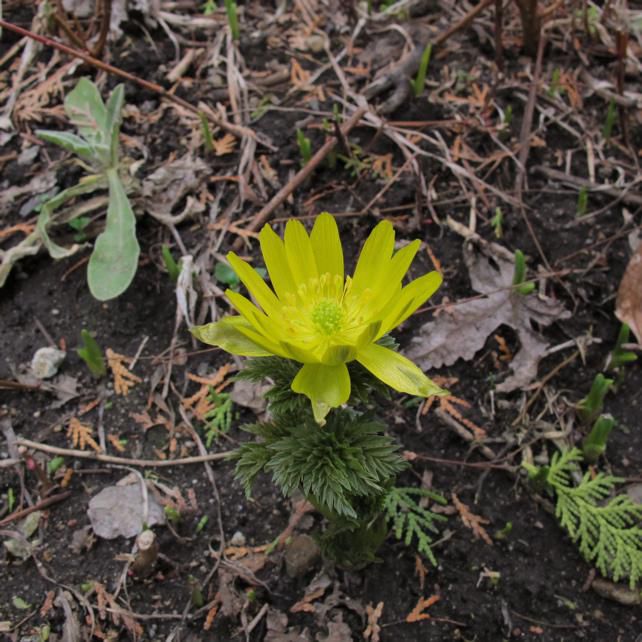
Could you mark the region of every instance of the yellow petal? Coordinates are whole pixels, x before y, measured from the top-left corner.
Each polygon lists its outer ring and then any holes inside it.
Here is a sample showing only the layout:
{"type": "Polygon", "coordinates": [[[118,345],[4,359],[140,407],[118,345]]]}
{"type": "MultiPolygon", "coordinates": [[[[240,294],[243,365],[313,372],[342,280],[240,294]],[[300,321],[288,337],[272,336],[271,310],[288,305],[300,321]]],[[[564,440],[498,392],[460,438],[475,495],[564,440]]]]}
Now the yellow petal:
{"type": "Polygon", "coordinates": [[[227,256],[228,261],[249,292],[268,315],[278,315],[280,311],[281,305],[275,295],[262,278],[250,265],[241,259],[231,251],[227,256]]]}
{"type": "Polygon", "coordinates": [[[388,312],[384,318],[377,338],[382,336],[401,323],[411,315],[428,299],[432,296],[442,283],[443,279],[440,273],[433,271],[416,279],[402,289],[400,293],[393,302],[388,312]]]}
{"type": "Polygon", "coordinates": [[[408,270],[421,244],[420,240],[416,239],[405,246],[395,253],[390,262],[386,274],[386,278],[393,282],[398,280],[401,281],[408,270]]]}
{"type": "Polygon", "coordinates": [[[281,330],[279,323],[275,322],[266,315],[248,299],[242,295],[229,289],[225,293],[228,299],[236,309],[254,329],[266,339],[275,345],[280,340],[281,330]]]}
{"type": "Polygon", "coordinates": [[[343,280],[344,274],[344,264],[342,247],[339,235],[337,224],[333,216],[326,212],[324,212],[317,217],[311,233],[310,238],[315,258],[318,271],[320,275],[327,273],[339,275],[343,280]]]}
{"type": "Polygon", "coordinates": [[[230,353],[242,356],[258,357],[269,356],[273,353],[240,331],[240,325],[251,335],[257,335],[246,321],[240,317],[227,317],[218,322],[193,327],[189,330],[199,340],[207,344],[217,346],[230,353]]]}
{"type": "Polygon", "coordinates": [[[334,366],[328,366],[320,364],[305,364],[293,380],[291,387],[294,392],[304,394],[311,400],[313,412],[316,421],[322,426],[325,422],[325,417],[332,408],[337,407],[348,401],[350,394],[350,380],[346,364],[341,364],[334,366]]]}
{"type": "Polygon", "coordinates": [[[360,292],[367,288],[377,291],[385,278],[385,273],[390,261],[394,247],[394,241],[395,235],[393,226],[389,221],[385,220],[379,223],[370,234],[362,249],[358,260],[353,279],[353,292],[360,292]]]}
{"type": "Polygon", "coordinates": [[[436,395],[442,396],[448,394],[428,378],[413,362],[394,351],[374,343],[361,350],[357,355],[357,360],[374,375],[389,386],[400,392],[404,392],[412,395],[426,397],[436,395]]]}
{"type": "Polygon", "coordinates": [[[290,271],[294,279],[295,283],[307,282],[311,278],[318,277],[318,273],[311,241],[304,227],[301,222],[295,219],[287,221],[284,239],[285,245],[285,251],[290,271]]]}
{"type": "Polygon", "coordinates": [[[296,293],[296,285],[289,268],[283,241],[280,238],[269,225],[265,225],[262,229],[259,236],[261,249],[270,278],[273,287],[279,298],[283,301],[287,293],[296,293]]]}

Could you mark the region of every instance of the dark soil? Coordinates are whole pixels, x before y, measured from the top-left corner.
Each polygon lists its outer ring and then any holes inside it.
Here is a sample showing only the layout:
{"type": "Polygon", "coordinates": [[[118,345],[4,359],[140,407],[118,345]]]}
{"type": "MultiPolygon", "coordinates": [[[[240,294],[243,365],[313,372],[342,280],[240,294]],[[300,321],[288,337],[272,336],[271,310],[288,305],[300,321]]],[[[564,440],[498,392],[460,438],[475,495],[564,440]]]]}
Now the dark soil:
{"type": "MultiPolygon", "coordinates": [[[[267,620],[264,616],[247,636],[242,629],[267,605],[288,615],[289,625],[308,630],[309,640],[344,642],[344,637],[326,637],[328,623],[339,616],[350,625],[354,641],[363,639],[365,605],[383,602],[381,642],[534,640],[557,642],[571,640],[639,642],[642,630],[639,606],[625,606],[590,589],[592,569],[520,474],[487,466],[488,461],[431,413],[416,423],[417,408],[397,395],[380,410],[403,449],[419,455],[401,481],[415,486],[429,473],[433,488],[451,500],[451,492],[485,520],[492,546],[477,538],[453,512],[433,547],[439,567],[429,567],[422,587],[415,552],[390,536],[380,552],[380,562],[354,573],[318,563],[297,580],[286,575],[282,549],[273,550],[254,583],[244,574],[212,574],[220,544],[219,519],[227,542],[240,530],[251,547],[272,543],[287,527],[293,508],[265,476],[247,500],[229,462],[212,463],[217,496],[203,464],[156,468],[157,481],[196,499],[174,530],[155,527],[162,558],[149,578],[121,577],[134,540],[98,540],[78,554],[70,548],[73,533],[88,524],[87,507],[91,497],[130,472],[95,461],[66,458],[63,469],[44,483],[51,454],[24,450],[38,465],[0,467],[0,521],[8,517],[10,488],[17,511],[58,492],[65,469],[73,470],[65,499],[45,509],[32,558],[22,561],[5,552],[0,564],[0,622],[12,623],[6,640],[27,640],[48,624],[55,640],[89,639],[88,610],[72,597],[97,581],[110,593],[120,586],[118,604],[140,624],[142,640],[265,640],[267,620]],[[324,620],[313,613],[289,613],[320,571],[327,574],[345,598],[324,620]],[[217,615],[209,632],[203,629],[207,611],[226,576],[246,602],[237,616],[217,615]],[[67,591],[83,630],[79,637],[65,637],[64,624],[69,617],[60,603],[40,612],[49,591],[67,591]],[[412,624],[404,622],[420,597],[441,597],[428,611],[431,617],[412,624]],[[205,515],[209,520],[200,531],[196,526],[205,515]]],[[[160,245],[174,241],[167,227],[143,215],[137,224],[142,253],[137,277],[124,295],[103,305],[88,293],[82,253],[58,262],[43,254],[21,261],[0,293],[0,380],[14,380],[26,371],[34,351],[52,341],[68,350],[60,373],[78,380],[77,395],[62,405],[54,393],[28,389],[0,389],[0,415],[20,437],[68,449],[67,424],[89,401],[102,400],[81,420],[123,441],[126,450],[119,454],[108,441],[109,454],[148,459],[199,454],[179,411],[180,399],[199,390],[186,374],[212,375],[230,356],[194,343],[183,323],[175,337],[176,301],[173,285],[161,264],[160,245]],[[143,380],[126,396],[115,395],[111,381],[94,379],[75,351],[82,328],[90,329],[103,347],[132,358],[142,348],[134,372],[143,380]],[[157,414],[163,402],[173,426],[144,429],[131,416],[135,413],[157,414]],[[169,395],[159,399],[174,345],[169,395]]],[[[552,346],[591,333],[600,340],[548,381],[546,391],[518,426],[512,425],[533,390],[495,396],[495,414],[491,414],[490,394],[507,369],[497,370],[498,344],[492,336],[473,362],[459,363],[429,375],[458,378],[451,391],[471,405],[461,413],[488,432],[487,444],[519,471],[520,449],[528,444],[535,455],[555,448],[541,433],[560,429],[559,420],[585,395],[614,343],[620,326],[613,313],[615,293],[631,252],[617,203],[587,223],[576,223],[577,193],[530,171],[524,197],[528,219],[551,267],[562,275],[548,281],[548,293],[563,300],[573,317],[542,331],[552,346]]],[[[424,209],[416,212],[416,180],[404,173],[368,215],[355,216],[386,184],[366,171],[358,178],[339,168],[320,168],[278,213],[281,218],[330,211],[338,214],[349,266],[366,236],[382,215],[392,218],[401,239],[423,238],[444,268],[445,282],[430,306],[474,296],[462,258],[462,239],[424,209]]],[[[640,480],[642,468],[642,370],[633,363],[605,407],[618,420],[602,468],[629,481],[640,480]]],[[[144,78],[166,85],[165,72],[174,65],[174,48],[164,31],[153,31],[154,48],[143,32],[132,26],[110,49],[113,63],[144,78]]],[[[133,138],[142,136],[150,155],[141,169],[143,176],[189,148],[188,132],[170,108],[159,121],[139,127],[126,118],[122,132],[133,138]]],[[[308,114],[297,111],[270,111],[253,127],[276,143],[269,160],[283,185],[301,162],[293,133],[308,114]]],[[[542,260],[519,212],[487,195],[487,203],[477,203],[479,235],[495,241],[489,219],[500,204],[504,213],[503,246],[525,251],[533,268],[542,260]]],[[[492,56],[469,31],[454,37],[460,50],[448,49],[431,65],[430,78],[438,80],[446,65],[477,72],[490,84],[492,56]]],[[[531,150],[528,164],[560,168],[559,159],[572,150],[571,174],[586,177],[585,154],[573,137],[553,125],[537,133],[546,143],[531,150]]],[[[426,160],[421,169],[439,186],[435,214],[467,223],[471,200],[442,165],[426,160]]],[[[392,153],[395,170],[405,161],[397,149],[371,129],[356,128],[349,140],[374,154],[392,153]]],[[[391,117],[397,121],[427,121],[452,117],[424,98],[412,100],[391,117]]],[[[13,159],[1,160],[3,188],[21,184],[48,166],[43,152],[26,171],[13,159]]],[[[211,239],[206,214],[179,227],[187,252],[199,252],[211,239]]],[[[503,108],[513,104],[512,134],[504,143],[515,148],[524,106],[508,81],[495,94],[503,108]]],[[[127,82],[126,102],[150,113],[159,108],[159,97],[127,82]]],[[[238,428],[255,415],[239,409],[229,436],[214,442],[210,450],[229,450],[246,437],[238,428]]],[[[504,192],[512,190],[515,166],[506,159],[483,179],[504,192]]],[[[103,639],[135,639],[131,624],[99,618],[103,639]]],[[[593,96],[584,102],[583,116],[593,129],[602,127],[604,101],[593,96]]],[[[465,142],[477,155],[486,156],[498,149],[480,127],[465,142]]],[[[207,158],[212,175],[236,174],[237,155],[207,158]]],[[[515,81],[530,63],[517,56],[517,46],[508,49],[505,78],[515,81]]],[[[265,68],[262,48],[244,43],[245,66],[252,71],[265,68]]],[[[193,104],[207,99],[207,82],[198,82],[178,92],[193,104]]],[[[544,358],[538,371],[542,379],[569,355],[572,348],[544,358]]],[[[395,334],[403,345],[432,312],[423,312],[395,334]]],[[[28,128],[62,126],[49,120],[24,126],[8,147],[19,154],[28,128]]],[[[550,68],[572,65],[560,48],[552,48],[545,61],[550,68]]],[[[22,221],[17,212],[27,197],[21,197],[2,221],[2,229],[22,221]]],[[[232,221],[241,227],[260,206],[249,204],[232,221]]],[[[304,517],[299,530],[309,531],[322,526],[319,516],[304,517]]],[[[432,268],[424,253],[413,265],[412,277],[432,268]]],[[[28,24],[24,9],[5,10],[5,18],[28,24]]],[[[592,194],[589,211],[607,206],[612,198],[592,194]]],[[[324,57],[306,54],[301,64],[313,71],[324,57]]],[[[613,164],[630,162],[619,146],[612,147],[613,164]]],[[[319,129],[308,130],[315,150],[323,140],[319,129]]],[[[57,176],[63,185],[76,179],[60,166],[57,176]]],[[[499,332],[514,349],[518,342],[509,328],[499,332]]],[[[453,129],[440,130],[448,145],[455,143],[453,129]]],[[[229,233],[218,251],[225,252],[236,238],[229,233]]],[[[224,193],[221,211],[232,203],[232,189],[224,193]]],[[[0,55],[16,40],[6,32],[0,55]]],[[[16,523],[0,523],[4,540],[16,523]]],[[[290,50],[270,53],[288,63],[290,50]]],[[[210,182],[207,189],[212,200],[220,183],[210,182]]],[[[639,227],[640,207],[628,208],[639,227]]],[[[7,442],[2,439],[0,457],[9,457],[7,442]]],[[[284,103],[291,108],[306,107],[298,99],[284,103]]],[[[97,595],[89,591],[87,601],[96,606],[97,595]]],[[[248,251],[260,262],[256,243],[248,251]]],[[[335,77],[323,76],[336,92],[335,77]]],[[[287,82],[274,93],[286,96],[287,82]]],[[[359,37],[364,48],[373,34],[359,37]]],[[[578,427],[570,440],[582,441],[578,427]]]]}

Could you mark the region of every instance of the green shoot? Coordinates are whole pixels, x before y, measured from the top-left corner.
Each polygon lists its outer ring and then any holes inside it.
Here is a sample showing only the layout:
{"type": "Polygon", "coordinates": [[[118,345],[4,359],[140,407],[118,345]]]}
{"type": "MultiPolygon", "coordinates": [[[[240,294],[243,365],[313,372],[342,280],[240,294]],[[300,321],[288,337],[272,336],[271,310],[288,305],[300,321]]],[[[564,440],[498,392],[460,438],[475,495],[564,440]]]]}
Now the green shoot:
{"type": "Polygon", "coordinates": [[[561,69],[557,66],[552,73],[551,82],[547,93],[551,97],[555,97],[559,95],[563,90],[560,83],[561,73],[561,69]]]}
{"type": "Polygon", "coordinates": [[[79,216],[73,219],[68,222],[69,227],[70,227],[76,231],[76,233],[73,238],[75,242],[79,243],[83,243],[86,239],[86,235],[84,231],[91,221],[90,217],[83,216],[79,216]]]}
{"type": "Polygon", "coordinates": [[[206,422],[205,427],[206,445],[209,449],[213,441],[218,439],[221,436],[228,433],[230,429],[233,415],[233,403],[230,394],[226,393],[217,393],[212,387],[207,398],[213,407],[203,416],[206,422]]]}
{"type": "Polygon", "coordinates": [[[309,138],[304,135],[303,130],[297,129],[296,136],[300,154],[301,158],[301,163],[302,167],[306,165],[310,161],[312,157],[312,153],[311,142],[309,138]]]}
{"type": "Polygon", "coordinates": [[[205,4],[203,6],[202,10],[204,15],[206,16],[211,15],[215,12],[217,8],[215,0],[206,0],[205,4]]]}
{"type": "Polygon", "coordinates": [[[65,463],[64,457],[60,456],[56,456],[49,461],[47,465],[47,471],[50,476],[55,474],[65,463]]]}
{"type": "Polygon", "coordinates": [[[609,103],[609,107],[606,111],[606,119],[604,122],[604,128],[601,132],[604,134],[604,138],[608,140],[613,132],[613,125],[615,125],[615,118],[617,115],[617,108],[613,99],[609,103]]]}
{"type": "Polygon", "coordinates": [[[500,207],[496,207],[494,215],[490,222],[495,234],[497,239],[501,239],[503,234],[503,215],[502,211],[500,207]]]}
{"type": "Polygon", "coordinates": [[[586,397],[577,404],[577,413],[582,423],[588,426],[594,422],[602,413],[604,406],[604,399],[607,393],[613,384],[613,379],[607,379],[601,372],[595,376],[591,390],[586,397]]]}
{"type": "Polygon", "coordinates": [[[504,111],[503,118],[503,123],[506,128],[510,127],[510,126],[512,122],[513,114],[513,110],[512,105],[509,104],[504,111]]]}
{"type": "Polygon", "coordinates": [[[364,157],[364,153],[361,147],[356,144],[350,144],[351,157],[343,154],[337,154],[337,156],[343,163],[346,169],[350,171],[352,177],[357,178],[365,171],[369,170],[372,164],[371,159],[367,156],[364,157]]]}
{"type": "Polygon", "coordinates": [[[207,117],[205,115],[203,112],[199,112],[198,115],[201,127],[201,131],[203,136],[203,142],[205,149],[209,152],[214,152],[215,148],[212,134],[207,117]]]}
{"type": "Polygon", "coordinates": [[[7,491],[7,509],[9,513],[12,513],[15,507],[16,501],[15,493],[13,489],[13,487],[9,487],[7,491]]]}
{"type": "Polygon", "coordinates": [[[79,248],[78,244],[66,249],[49,238],[48,229],[52,223],[57,209],[73,198],[92,193],[98,190],[108,190],[108,205],[104,231],[96,239],[87,270],[87,280],[91,294],[101,302],[117,297],[129,287],[137,270],[140,250],[135,231],[136,219],[127,196],[126,186],[130,181],[128,173],[122,170],[119,158],[119,134],[124,96],[124,85],[118,85],[113,91],[105,105],[95,84],[87,78],[81,78],[74,89],[66,96],[64,106],[69,122],[76,127],[78,133],[40,130],[36,132],[41,139],[59,146],[77,156],[79,164],[87,171],[87,175],[76,184],[55,195],[42,205],[37,223],[38,235],[54,260],[73,255],[79,248]]]}
{"type": "Polygon", "coordinates": [[[585,185],[579,189],[576,211],[576,216],[579,217],[583,216],[586,214],[588,207],[588,189],[585,185]]]}
{"type": "Polygon", "coordinates": [[[416,545],[417,551],[430,560],[433,565],[437,565],[435,557],[430,546],[432,539],[428,532],[437,533],[438,531],[434,522],[445,521],[447,517],[434,513],[420,505],[421,498],[428,498],[442,505],[447,503],[444,497],[430,490],[418,488],[407,488],[393,487],[387,493],[384,500],[384,512],[386,520],[392,528],[396,538],[404,541],[405,545],[409,546],[415,537],[417,541],[416,545]]]}
{"type": "Polygon", "coordinates": [[[515,250],[515,270],[513,280],[513,287],[516,292],[521,295],[527,295],[532,293],[535,289],[535,283],[525,280],[526,272],[525,256],[521,250],[515,250]]]}
{"type": "Polygon", "coordinates": [[[12,603],[14,607],[19,610],[28,610],[32,608],[32,605],[21,597],[13,595],[12,598],[12,603]]]}
{"type": "Polygon", "coordinates": [[[255,109],[251,114],[251,118],[253,122],[260,120],[270,108],[272,104],[273,97],[270,95],[266,95],[261,98],[258,105],[255,109]]]}
{"type": "Polygon", "coordinates": [[[620,479],[599,472],[594,475],[586,472],[577,485],[573,485],[573,477],[579,470],[578,463],[582,461],[582,454],[577,448],[561,453],[555,453],[549,466],[538,469],[528,466],[544,474],[547,489],[556,496],[556,516],[560,524],[567,532],[586,560],[594,564],[602,575],[612,577],[615,582],[628,577],[631,590],[642,578],[642,529],[638,525],[642,517],[642,505],[634,503],[625,493],[612,497],[614,486],[620,479]]]}
{"type": "Polygon", "coordinates": [[[415,97],[419,97],[423,92],[425,88],[425,82],[432,51],[432,43],[429,43],[423,50],[418,71],[416,76],[412,83],[415,97]]]}
{"type": "Polygon", "coordinates": [[[173,256],[170,249],[167,245],[163,245],[161,250],[163,261],[167,270],[169,277],[173,284],[177,283],[180,273],[180,269],[173,256]]]}
{"type": "Polygon", "coordinates": [[[190,575],[187,580],[190,590],[191,599],[191,603],[194,608],[200,608],[204,605],[205,601],[202,588],[196,578],[190,575]]]}
{"type": "Polygon", "coordinates": [[[502,529],[495,531],[494,535],[494,539],[499,540],[506,540],[512,531],[513,525],[511,521],[508,521],[502,529]]]}
{"type": "Polygon", "coordinates": [[[199,533],[204,529],[207,524],[209,520],[209,516],[205,515],[200,518],[200,519],[196,527],[195,532],[199,533]]]}
{"type": "Polygon", "coordinates": [[[217,281],[227,286],[233,290],[238,290],[240,283],[239,277],[229,264],[221,262],[216,264],[214,271],[214,275],[217,281]]]}
{"type": "Polygon", "coordinates": [[[228,23],[232,36],[234,40],[239,40],[240,36],[240,32],[237,13],[237,6],[235,0],[224,0],[225,7],[227,15],[228,23]]]}
{"type": "Polygon", "coordinates": [[[178,509],[170,505],[165,505],[164,508],[164,513],[166,518],[173,526],[177,526],[181,520],[181,515],[178,509]]]}
{"type": "Polygon", "coordinates": [[[595,422],[591,431],[587,437],[582,441],[582,450],[585,461],[589,463],[595,463],[606,450],[606,442],[616,422],[611,415],[606,414],[600,416],[595,422]]]}
{"type": "Polygon", "coordinates": [[[81,335],[82,345],[77,348],[77,354],[86,364],[93,375],[97,377],[103,377],[106,373],[106,368],[102,350],[88,330],[82,328],[81,335]]]}
{"type": "Polygon", "coordinates": [[[606,369],[611,370],[615,370],[622,367],[627,364],[636,361],[638,357],[634,352],[624,349],[623,345],[629,342],[630,329],[627,324],[622,324],[614,347],[608,358],[606,369]]]}

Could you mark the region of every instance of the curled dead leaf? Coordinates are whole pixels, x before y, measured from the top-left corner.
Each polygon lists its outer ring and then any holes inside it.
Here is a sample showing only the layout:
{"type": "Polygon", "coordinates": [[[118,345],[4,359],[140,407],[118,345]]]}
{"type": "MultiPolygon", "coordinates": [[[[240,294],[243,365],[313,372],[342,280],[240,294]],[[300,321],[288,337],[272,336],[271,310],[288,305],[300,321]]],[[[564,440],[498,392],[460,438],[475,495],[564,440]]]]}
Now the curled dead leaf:
{"type": "Polygon", "coordinates": [[[623,276],[617,293],[615,315],[621,322],[627,324],[637,339],[638,343],[642,344],[642,243],[638,248],[636,253],[631,258],[623,276]]]}

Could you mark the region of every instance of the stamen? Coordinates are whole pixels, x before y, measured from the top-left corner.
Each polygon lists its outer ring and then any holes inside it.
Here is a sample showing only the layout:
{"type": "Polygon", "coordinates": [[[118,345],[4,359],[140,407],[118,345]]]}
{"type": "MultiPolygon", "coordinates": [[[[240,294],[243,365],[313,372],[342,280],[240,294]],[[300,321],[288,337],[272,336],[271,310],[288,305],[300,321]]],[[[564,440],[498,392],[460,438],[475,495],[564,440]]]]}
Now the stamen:
{"type": "Polygon", "coordinates": [[[336,333],[341,329],[343,318],[343,310],[336,300],[328,299],[322,299],[316,303],[311,313],[311,319],[318,329],[325,335],[331,335],[336,333]]]}

